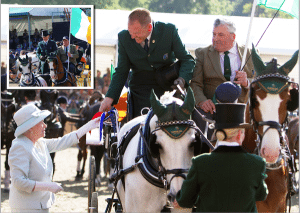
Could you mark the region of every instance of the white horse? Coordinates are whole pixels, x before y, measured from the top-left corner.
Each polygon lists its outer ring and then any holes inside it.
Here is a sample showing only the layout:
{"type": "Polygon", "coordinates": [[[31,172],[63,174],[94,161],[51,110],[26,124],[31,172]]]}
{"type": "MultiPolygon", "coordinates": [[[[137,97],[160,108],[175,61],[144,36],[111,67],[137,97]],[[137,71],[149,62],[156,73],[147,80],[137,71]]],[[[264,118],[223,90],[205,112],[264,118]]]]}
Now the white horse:
{"type": "MultiPolygon", "coordinates": [[[[160,212],[162,209],[170,207],[175,198],[176,194],[181,188],[181,186],[191,165],[191,158],[196,154],[200,153],[200,147],[199,130],[191,119],[191,113],[193,110],[195,102],[193,94],[190,88],[184,102],[179,99],[172,97],[174,93],[165,93],[159,101],[153,91],[150,99],[153,110],[153,118],[150,111],[146,117],[146,115],[138,117],[129,122],[122,127],[119,134],[121,136],[138,124],[142,124],[144,132],[147,132],[147,125],[150,127],[150,137],[147,139],[145,135],[141,137],[141,129],[133,137],[125,150],[122,160],[122,168],[125,170],[130,167],[134,169],[117,182],[117,190],[122,206],[123,212],[160,212]],[[146,150],[150,151],[146,159],[146,150]],[[152,163],[153,171],[149,171],[151,166],[152,163]],[[152,120],[147,124],[147,118],[152,120]],[[157,171],[154,171],[156,167],[157,171]]],[[[119,139],[119,149],[122,145],[122,139],[119,139]]]]}
{"type": "Polygon", "coordinates": [[[31,70],[34,74],[38,74],[39,70],[39,60],[36,54],[37,53],[31,52],[27,54],[30,59],[31,57],[31,70]]]}
{"type": "Polygon", "coordinates": [[[17,70],[20,70],[22,74],[20,80],[20,86],[25,87],[33,86],[34,88],[35,86],[42,87],[47,87],[47,83],[46,82],[41,76],[37,75],[35,75],[32,71],[32,59],[30,56],[29,58],[27,54],[25,55],[20,55],[20,56],[17,61],[19,61],[19,69],[17,70]]]}

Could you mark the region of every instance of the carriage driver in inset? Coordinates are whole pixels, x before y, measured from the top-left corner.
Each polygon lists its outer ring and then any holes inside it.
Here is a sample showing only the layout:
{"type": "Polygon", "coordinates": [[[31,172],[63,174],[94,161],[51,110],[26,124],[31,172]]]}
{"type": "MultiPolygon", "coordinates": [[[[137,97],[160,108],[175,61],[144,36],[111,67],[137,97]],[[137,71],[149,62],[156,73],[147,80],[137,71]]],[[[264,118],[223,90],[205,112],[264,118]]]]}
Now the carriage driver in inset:
{"type": "Polygon", "coordinates": [[[65,69],[74,74],[76,73],[76,68],[77,62],[76,60],[79,56],[79,54],[77,50],[75,45],[69,43],[69,38],[68,36],[64,36],[63,39],[63,45],[59,47],[58,46],[58,50],[57,54],[61,60],[65,69]]]}
{"type": "Polygon", "coordinates": [[[43,30],[45,31],[42,31],[42,35],[43,41],[41,41],[38,43],[37,52],[37,57],[39,58],[40,66],[39,64],[41,74],[46,74],[50,73],[49,66],[47,61],[47,57],[53,57],[57,55],[57,48],[56,43],[52,40],[49,39],[49,35],[47,30],[43,30]]]}

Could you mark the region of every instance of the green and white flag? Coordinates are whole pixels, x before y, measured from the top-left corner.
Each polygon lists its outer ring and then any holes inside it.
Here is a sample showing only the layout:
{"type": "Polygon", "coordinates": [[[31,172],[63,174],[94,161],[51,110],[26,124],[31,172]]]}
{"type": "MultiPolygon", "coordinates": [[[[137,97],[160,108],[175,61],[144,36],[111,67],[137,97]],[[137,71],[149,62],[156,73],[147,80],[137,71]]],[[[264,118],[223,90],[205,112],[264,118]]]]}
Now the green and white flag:
{"type": "Polygon", "coordinates": [[[91,17],[89,17],[79,8],[72,8],[71,21],[71,28],[70,33],[75,37],[79,39],[88,42],[90,45],[91,43],[91,17]]]}
{"type": "Polygon", "coordinates": [[[268,8],[276,9],[286,13],[298,19],[299,19],[299,0],[257,0],[257,5],[263,5],[268,8]]]}

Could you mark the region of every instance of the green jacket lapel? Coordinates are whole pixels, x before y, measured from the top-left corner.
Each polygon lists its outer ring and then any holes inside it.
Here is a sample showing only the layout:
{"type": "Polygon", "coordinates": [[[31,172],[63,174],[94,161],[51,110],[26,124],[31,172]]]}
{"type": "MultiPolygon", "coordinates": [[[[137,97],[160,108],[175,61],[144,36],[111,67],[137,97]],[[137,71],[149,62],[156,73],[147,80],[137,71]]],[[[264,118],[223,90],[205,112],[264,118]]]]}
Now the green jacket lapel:
{"type": "Polygon", "coordinates": [[[159,27],[158,27],[156,23],[153,22],[153,29],[152,34],[150,40],[149,50],[149,54],[154,50],[160,38],[161,31],[159,27]]]}
{"type": "Polygon", "coordinates": [[[225,81],[227,81],[224,76],[222,72],[220,61],[220,59],[218,51],[215,50],[212,45],[211,45],[209,49],[208,57],[209,57],[213,65],[214,69],[215,72],[225,81]]]}

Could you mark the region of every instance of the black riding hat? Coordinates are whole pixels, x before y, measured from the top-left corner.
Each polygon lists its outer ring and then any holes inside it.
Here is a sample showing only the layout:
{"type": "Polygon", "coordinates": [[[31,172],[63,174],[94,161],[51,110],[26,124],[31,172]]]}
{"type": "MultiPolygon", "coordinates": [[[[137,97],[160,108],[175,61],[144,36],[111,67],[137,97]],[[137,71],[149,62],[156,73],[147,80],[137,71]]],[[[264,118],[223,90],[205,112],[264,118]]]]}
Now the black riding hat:
{"type": "Polygon", "coordinates": [[[241,128],[249,128],[252,126],[248,123],[245,123],[245,111],[246,105],[244,104],[223,103],[220,103],[215,105],[216,107],[216,112],[215,121],[216,121],[214,125],[216,130],[217,129],[222,129],[241,128]]]}
{"type": "Polygon", "coordinates": [[[47,30],[43,30],[42,33],[42,37],[48,36],[49,35],[47,30]]]}

